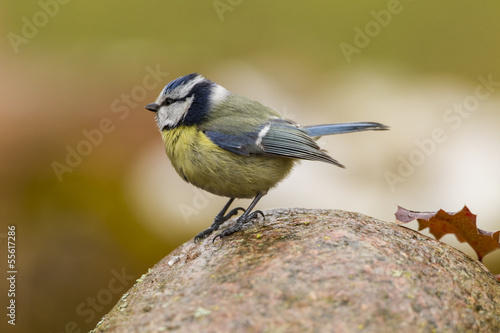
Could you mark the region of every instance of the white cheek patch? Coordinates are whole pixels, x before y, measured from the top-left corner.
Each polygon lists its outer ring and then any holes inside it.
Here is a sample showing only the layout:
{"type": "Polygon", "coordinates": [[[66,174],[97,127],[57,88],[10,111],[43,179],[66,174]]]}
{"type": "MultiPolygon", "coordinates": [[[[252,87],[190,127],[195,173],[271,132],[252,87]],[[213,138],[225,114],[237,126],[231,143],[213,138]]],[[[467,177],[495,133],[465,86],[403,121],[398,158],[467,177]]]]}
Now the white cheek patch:
{"type": "Polygon", "coordinates": [[[165,127],[174,127],[184,120],[188,110],[192,103],[194,96],[191,96],[182,101],[175,102],[168,106],[163,106],[158,110],[157,115],[157,123],[160,130],[161,130],[165,127]]]}

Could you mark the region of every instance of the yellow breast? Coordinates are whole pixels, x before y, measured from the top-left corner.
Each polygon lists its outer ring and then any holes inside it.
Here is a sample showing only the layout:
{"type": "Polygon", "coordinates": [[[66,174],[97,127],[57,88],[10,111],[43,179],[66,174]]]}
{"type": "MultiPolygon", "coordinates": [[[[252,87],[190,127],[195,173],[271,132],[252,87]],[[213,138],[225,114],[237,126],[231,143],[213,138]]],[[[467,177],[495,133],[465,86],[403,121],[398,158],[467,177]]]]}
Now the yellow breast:
{"type": "Polygon", "coordinates": [[[214,194],[228,197],[241,198],[253,198],[259,193],[265,194],[271,188],[288,175],[293,165],[295,160],[289,158],[259,155],[244,156],[229,152],[217,146],[195,126],[180,126],[173,129],[162,131],[162,137],[165,144],[166,152],[173,166],[177,172],[185,181],[214,194]]]}

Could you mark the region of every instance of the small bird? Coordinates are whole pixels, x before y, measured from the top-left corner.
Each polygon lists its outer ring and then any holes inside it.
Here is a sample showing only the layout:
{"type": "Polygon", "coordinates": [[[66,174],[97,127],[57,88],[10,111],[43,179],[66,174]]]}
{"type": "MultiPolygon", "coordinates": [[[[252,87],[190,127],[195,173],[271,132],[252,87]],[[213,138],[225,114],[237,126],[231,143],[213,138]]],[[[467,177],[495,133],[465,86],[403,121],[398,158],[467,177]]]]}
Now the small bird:
{"type": "Polygon", "coordinates": [[[320,161],[343,167],[340,163],[321,150],[315,141],[319,136],[369,130],[385,130],[389,128],[379,123],[369,122],[342,123],[310,126],[302,126],[285,118],[274,110],[244,96],[234,93],[196,73],[192,73],[178,78],[166,85],[155,102],[147,105],[146,109],[156,113],[156,121],[162,136],[167,154],[174,168],[181,178],[197,187],[217,195],[231,198],[215,217],[211,226],[197,235],[193,241],[197,242],[219,229],[222,224],[240,211],[244,211],[237,222],[214,237],[213,242],[219,237],[223,238],[238,231],[248,222],[260,215],[264,216],[261,210],[252,211],[262,197],[288,175],[296,162],[300,160],[320,161]],[[254,198],[246,210],[240,206],[227,212],[235,198],[254,198]]]}

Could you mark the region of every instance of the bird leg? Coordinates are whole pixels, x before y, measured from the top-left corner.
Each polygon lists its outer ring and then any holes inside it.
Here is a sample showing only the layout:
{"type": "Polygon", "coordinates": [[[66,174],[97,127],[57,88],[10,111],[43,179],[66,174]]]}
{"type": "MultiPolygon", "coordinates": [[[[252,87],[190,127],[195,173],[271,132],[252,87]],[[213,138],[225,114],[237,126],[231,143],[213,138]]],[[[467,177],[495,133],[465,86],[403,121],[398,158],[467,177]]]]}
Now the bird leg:
{"type": "Polygon", "coordinates": [[[263,218],[264,216],[263,211],[257,210],[252,212],[253,209],[258,202],[264,195],[259,193],[254,199],[249,206],[245,211],[237,220],[236,224],[224,230],[220,233],[214,237],[213,242],[218,238],[223,238],[236,232],[242,229],[243,225],[255,218],[260,214],[263,218]]]}
{"type": "Polygon", "coordinates": [[[229,208],[235,198],[231,198],[217,215],[215,216],[213,224],[208,228],[195,236],[194,241],[196,243],[200,241],[211,233],[219,228],[219,226],[236,214],[238,214],[238,211],[246,211],[241,207],[233,209],[226,214],[226,212],[229,208]]]}

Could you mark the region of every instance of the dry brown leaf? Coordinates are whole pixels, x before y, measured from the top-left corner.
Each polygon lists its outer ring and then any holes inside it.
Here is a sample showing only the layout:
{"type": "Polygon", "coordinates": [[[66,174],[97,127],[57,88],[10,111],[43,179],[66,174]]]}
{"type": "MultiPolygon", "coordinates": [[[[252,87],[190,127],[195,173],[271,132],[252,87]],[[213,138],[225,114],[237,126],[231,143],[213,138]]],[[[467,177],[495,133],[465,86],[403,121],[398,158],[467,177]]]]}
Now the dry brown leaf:
{"type": "Polygon", "coordinates": [[[406,223],[416,219],[419,224],[419,231],[428,227],[431,234],[438,240],[447,234],[451,233],[455,235],[460,242],[467,242],[474,250],[477,254],[480,261],[487,254],[495,250],[500,248],[500,230],[493,232],[478,229],[476,225],[476,216],[465,206],[461,211],[453,213],[448,213],[442,210],[435,212],[421,212],[411,211],[399,206],[395,214],[397,222],[406,223]]]}

